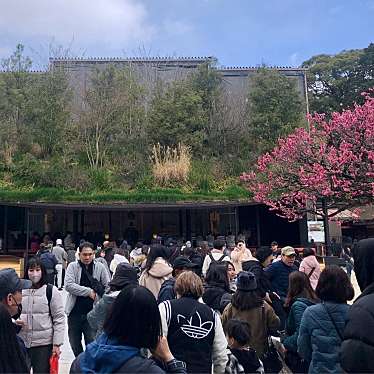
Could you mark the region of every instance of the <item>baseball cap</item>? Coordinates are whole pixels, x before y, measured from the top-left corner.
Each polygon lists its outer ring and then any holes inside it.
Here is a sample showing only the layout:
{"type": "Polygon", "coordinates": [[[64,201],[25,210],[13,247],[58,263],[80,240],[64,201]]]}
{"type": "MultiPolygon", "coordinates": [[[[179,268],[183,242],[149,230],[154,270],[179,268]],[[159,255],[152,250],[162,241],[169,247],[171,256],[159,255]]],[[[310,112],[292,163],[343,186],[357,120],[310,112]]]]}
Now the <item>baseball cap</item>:
{"type": "Polygon", "coordinates": [[[62,245],[62,239],[57,239],[56,241],[56,245],[62,245]]]}
{"type": "Polygon", "coordinates": [[[196,267],[197,265],[191,262],[188,258],[181,256],[178,257],[174,259],[173,266],[174,269],[191,268],[191,269],[196,267]]]}
{"type": "Polygon", "coordinates": [[[285,256],[289,256],[296,255],[295,249],[294,248],[290,246],[286,246],[281,249],[281,254],[285,256]]]}
{"type": "Polygon", "coordinates": [[[17,274],[15,270],[11,268],[8,268],[0,270],[0,299],[2,299],[8,295],[22,290],[31,288],[32,284],[31,280],[20,279],[17,274]]]}

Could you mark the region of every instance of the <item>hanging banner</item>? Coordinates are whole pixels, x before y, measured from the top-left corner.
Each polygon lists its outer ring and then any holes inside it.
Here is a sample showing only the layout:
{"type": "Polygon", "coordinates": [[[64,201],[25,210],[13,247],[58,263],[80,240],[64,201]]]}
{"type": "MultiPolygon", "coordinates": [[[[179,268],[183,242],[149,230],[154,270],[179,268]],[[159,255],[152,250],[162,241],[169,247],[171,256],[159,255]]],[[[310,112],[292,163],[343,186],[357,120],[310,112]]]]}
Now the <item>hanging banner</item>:
{"type": "Polygon", "coordinates": [[[308,239],[309,243],[312,239],[317,243],[325,243],[324,225],[323,221],[309,221],[307,222],[308,230],[308,239]]]}

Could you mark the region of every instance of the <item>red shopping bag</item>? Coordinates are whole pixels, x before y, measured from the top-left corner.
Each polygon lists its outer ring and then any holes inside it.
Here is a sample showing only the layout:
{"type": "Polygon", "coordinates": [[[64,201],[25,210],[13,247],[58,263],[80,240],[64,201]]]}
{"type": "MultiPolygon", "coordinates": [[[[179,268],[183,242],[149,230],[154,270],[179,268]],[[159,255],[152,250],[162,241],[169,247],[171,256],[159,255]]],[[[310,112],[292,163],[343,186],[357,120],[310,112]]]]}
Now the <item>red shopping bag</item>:
{"type": "Polygon", "coordinates": [[[49,360],[50,366],[50,374],[58,374],[58,356],[55,354],[53,354],[50,358],[50,362],[49,360]]]}

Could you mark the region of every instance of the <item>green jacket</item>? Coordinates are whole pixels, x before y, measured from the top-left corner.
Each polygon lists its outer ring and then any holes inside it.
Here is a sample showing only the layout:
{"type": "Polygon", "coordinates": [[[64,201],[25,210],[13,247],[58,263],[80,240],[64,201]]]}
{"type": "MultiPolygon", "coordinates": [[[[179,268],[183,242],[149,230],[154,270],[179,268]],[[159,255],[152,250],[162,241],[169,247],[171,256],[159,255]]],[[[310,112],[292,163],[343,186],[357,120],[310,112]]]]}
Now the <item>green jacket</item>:
{"type": "Polygon", "coordinates": [[[297,353],[297,342],[299,331],[301,321],[303,314],[307,307],[314,305],[314,303],[308,299],[304,298],[297,298],[292,305],[291,309],[286,322],[286,328],[287,336],[281,340],[283,344],[287,350],[297,353]]]}

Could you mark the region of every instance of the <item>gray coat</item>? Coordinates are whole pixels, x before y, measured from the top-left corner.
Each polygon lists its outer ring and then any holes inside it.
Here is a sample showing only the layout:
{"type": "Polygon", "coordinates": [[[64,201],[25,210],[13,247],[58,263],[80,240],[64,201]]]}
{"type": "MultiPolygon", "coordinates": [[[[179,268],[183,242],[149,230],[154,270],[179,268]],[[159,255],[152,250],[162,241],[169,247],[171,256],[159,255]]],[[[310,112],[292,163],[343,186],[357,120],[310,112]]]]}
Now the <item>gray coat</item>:
{"type": "MultiPolygon", "coordinates": [[[[78,262],[73,262],[68,265],[65,276],[65,288],[68,293],[66,301],[65,309],[65,313],[69,315],[73,308],[75,304],[77,296],[85,297],[89,297],[89,296],[93,290],[91,288],[80,285],[80,281],[81,277],[82,269],[78,262]]],[[[108,284],[110,280],[109,276],[104,266],[100,263],[95,260],[94,261],[93,278],[94,278],[101,282],[104,287],[108,287],[108,284]]],[[[98,294],[94,303],[98,301],[99,297],[98,294]]]]}
{"type": "Polygon", "coordinates": [[[95,331],[97,337],[102,333],[104,322],[110,306],[113,304],[120,291],[115,291],[108,294],[104,294],[102,299],[97,302],[94,307],[87,315],[87,319],[90,325],[95,331]]]}
{"type": "Polygon", "coordinates": [[[27,289],[22,291],[22,309],[21,320],[25,322],[25,326],[21,330],[19,334],[23,340],[27,348],[49,345],[51,344],[59,346],[63,344],[64,340],[65,319],[62,296],[55,286],[53,286],[52,296],[50,306],[52,318],[49,313],[48,300],[46,294],[46,284],[38,289],[27,289]]]}

